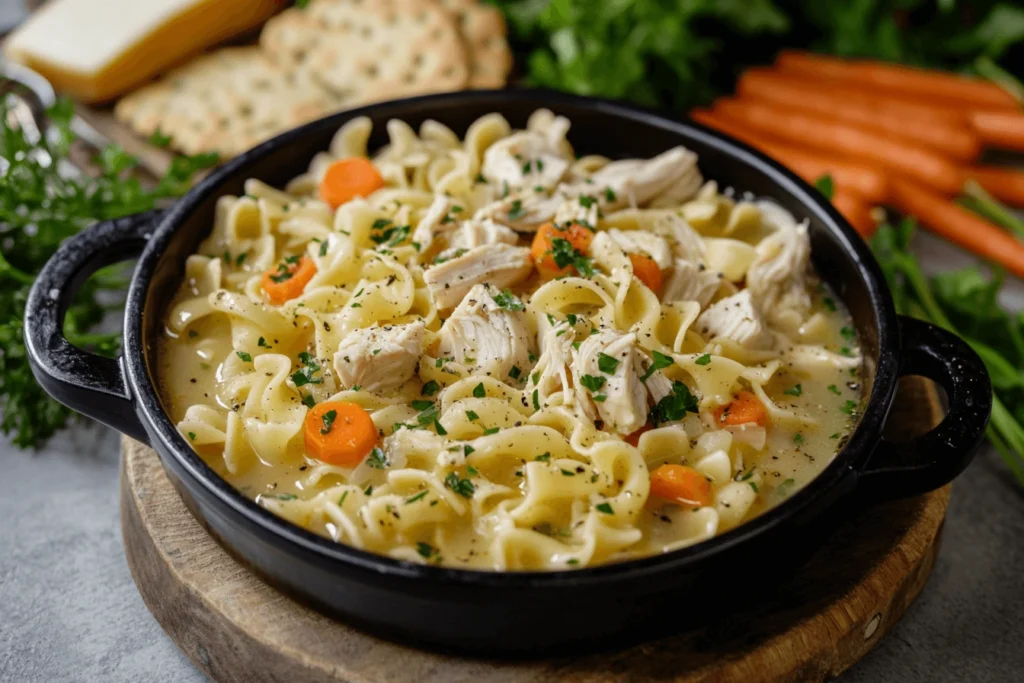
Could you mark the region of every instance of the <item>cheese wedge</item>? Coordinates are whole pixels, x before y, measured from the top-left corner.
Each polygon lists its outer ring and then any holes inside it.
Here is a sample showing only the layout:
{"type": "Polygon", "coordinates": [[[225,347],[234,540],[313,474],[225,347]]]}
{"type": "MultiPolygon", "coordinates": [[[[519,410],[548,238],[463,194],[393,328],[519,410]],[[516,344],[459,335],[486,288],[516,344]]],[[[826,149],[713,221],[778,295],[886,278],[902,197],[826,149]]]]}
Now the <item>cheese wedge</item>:
{"type": "Polygon", "coordinates": [[[283,0],[50,0],[9,37],[3,49],[7,56],[37,71],[49,80],[57,90],[87,102],[105,101],[124,93],[160,73],[168,67],[214,44],[259,26],[283,4],[283,0]]]}

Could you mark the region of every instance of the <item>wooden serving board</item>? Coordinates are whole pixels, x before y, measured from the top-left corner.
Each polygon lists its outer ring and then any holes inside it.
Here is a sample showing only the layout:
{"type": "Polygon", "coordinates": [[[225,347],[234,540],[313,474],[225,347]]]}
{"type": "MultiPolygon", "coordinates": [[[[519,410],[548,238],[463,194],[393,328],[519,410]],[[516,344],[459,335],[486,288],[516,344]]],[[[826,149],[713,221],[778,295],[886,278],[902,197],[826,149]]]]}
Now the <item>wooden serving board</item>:
{"type": "MultiPolygon", "coordinates": [[[[458,658],[427,652],[380,640],[318,613],[277,592],[225,552],[189,514],[152,450],[126,437],[122,440],[121,500],[122,528],[128,563],[144,601],[167,633],[200,669],[216,681],[358,682],[363,683],[414,681],[420,683],[574,681],[580,683],[615,681],[701,682],[822,681],[835,677],[865,655],[903,614],[925,585],[936,559],[950,487],[917,498],[875,506],[846,522],[794,577],[771,592],[769,585],[755,591],[756,600],[744,612],[710,617],[705,627],[631,648],[591,656],[527,662],[501,662],[458,658]]],[[[942,418],[936,393],[922,383],[908,382],[901,389],[888,424],[904,435],[922,432],[942,418]]]]}

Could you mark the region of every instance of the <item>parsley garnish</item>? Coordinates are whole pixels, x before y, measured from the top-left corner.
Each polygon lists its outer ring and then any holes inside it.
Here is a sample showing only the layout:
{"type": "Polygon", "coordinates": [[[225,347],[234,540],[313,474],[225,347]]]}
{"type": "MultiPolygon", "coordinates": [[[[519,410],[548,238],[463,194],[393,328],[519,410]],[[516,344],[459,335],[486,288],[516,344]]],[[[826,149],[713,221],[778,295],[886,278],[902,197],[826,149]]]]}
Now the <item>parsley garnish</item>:
{"type": "Polygon", "coordinates": [[[496,304],[502,308],[511,311],[521,311],[525,310],[525,306],[522,301],[518,298],[508,289],[504,289],[499,293],[492,297],[496,304]]]}
{"type": "Polygon", "coordinates": [[[444,480],[445,486],[461,496],[467,498],[471,498],[475,491],[475,486],[469,478],[461,479],[456,472],[450,472],[444,480]]]}
{"type": "Polygon", "coordinates": [[[416,547],[417,553],[426,559],[430,559],[440,552],[430,544],[423,542],[417,542],[416,547]]]}
{"type": "Polygon", "coordinates": [[[539,397],[538,391],[536,388],[532,393],[532,401],[534,410],[540,410],[539,397]]]}
{"type": "Polygon", "coordinates": [[[265,338],[261,336],[258,340],[258,346],[264,348],[271,348],[271,346],[266,342],[265,338]]]}
{"type": "Polygon", "coordinates": [[[672,387],[672,393],[662,398],[651,410],[649,416],[649,421],[656,425],[666,422],[681,420],[687,412],[698,413],[698,401],[685,384],[679,381],[674,381],[672,387]]]}
{"type": "Polygon", "coordinates": [[[585,277],[592,277],[595,272],[593,264],[593,259],[585,256],[580,252],[567,240],[563,238],[556,238],[551,241],[551,248],[549,251],[557,267],[561,269],[568,267],[572,267],[581,275],[585,277]]]}
{"type": "Polygon", "coordinates": [[[378,447],[374,447],[367,456],[366,463],[369,467],[376,469],[386,469],[390,464],[385,455],[382,449],[378,447]]]}
{"type": "Polygon", "coordinates": [[[482,382],[477,384],[474,388],[472,392],[473,396],[477,398],[486,398],[486,391],[482,382]]]}
{"type": "Polygon", "coordinates": [[[336,410],[330,410],[323,414],[321,419],[323,426],[319,431],[323,435],[330,433],[334,422],[337,416],[336,410]]]}
{"type": "Polygon", "coordinates": [[[247,363],[252,362],[252,357],[249,353],[241,351],[237,351],[236,354],[242,361],[247,363]]]}
{"type": "Polygon", "coordinates": [[[614,373],[620,363],[619,360],[602,352],[598,354],[598,366],[601,372],[608,374],[614,373]]]}
{"type": "Polygon", "coordinates": [[[196,439],[196,433],[191,431],[187,433],[188,438],[193,441],[196,439]]]}
{"type": "Polygon", "coordinates": [[[501,430],[500,429],[499,427],[492,427],[494,428],[489,428],[484,430],[483,434],[486,435],[492,435],[497,433],[501,430]]]}
{"type": "Polygon", "coordinates": [[[674,365],[674,359],[670,356],[663,354],[656,350],[653,350],[653,361],[652,363],[644,375],[640,377],[640,380],[645,382],[654,372],[668,367],[674,365]]]}
{"type": "Polygon", "coordinates": [[[421,390],[421,394],[427,396],[432,396],[438,392],[441,386],[435,380],[431,380],[424,384],[421,390]]]}
{"type": "Polygon", "coordinates": [[[514,380],[519,379],[521,375],[521,371],[518,366],[514,366],[508,371],[508,376],[514,380]]]}
{"type": "Polygon", "coordinates": [[[798,383],[792,387],[783,391],[783,394],[791,396],[798,397],[802,395],[802,384],[798,383]]]}
{"type": "Polygon", "coordinates": [[[845,326],[841,328],[840,333],[843,338],[849,341],[853,341],[856,337],[856,333],[855,329],[849,326],[845,326]]]}
{"type": "Polygon", "coordinates": [[[435,404],[431,401],[423,400],[413,400],[411,403],[411,407],[419,412],[421,412],[430,408],[435,404]]]}
{"type": "Polygon", "coordinates": [[[590,391],[595,392],[601,389],[601,388],[606,382],[606,378],[604,377],[588,375],[583,375],[581,378],[582,385],[590,391]]]}
{"type": "Polygon", "coordinates": [[[695,360],[695,364],[703,366],[708,365],[711,361],[711,356],[709,353],[705,353],[699,357],[695,360]]]}
{"type": "Polygon", "coordinates": [[[857,402],[852,400],[847,400],[844,404],[840,409],[843,413],[849,415],[853,415],[856,410],[858,406],[857,402]]]}
{"type": "Polygon", "coordinates": [[[610,503],[604,502],[595,506],[595,509],[605,514],[614,514],[614,511],[610,503]]]}
{"type": "Polygon", "coordinates": [[[467,418],[471,421],[475,421],[475,420],[479,419],[479,415],[474,411],[470,410],[467,410],[466,413],[467,418]]]}
{"type": "Polygon", "coordinates": [[[293,373],[291,378],[296,387],[303,386],[307,384],[322,384],[323,378],[312,376],[320,370],[320,365],[316,359],[312,358],[308,352],[303,352],[299,354],[299,358],[305,367],[293,373]]]}
{"type": "Polygon", "coordinates": [[[428,490],[424,490],[404,500],[405,504],[410,504],[418,501],[423,499],[429,492],[428,490]]]}
{"type": "Polygon", "coordinates": [[[551,456],[550,452],[546,452],[534,458],[535,461],[546,462],[550,461],[551,456]]]}
{"type": "Polygon", "coordinates": [[[829,391],[835,394],[836,395],[841,395],[841,392],[835,384],[832,384],[827,387],[829,391]]]}

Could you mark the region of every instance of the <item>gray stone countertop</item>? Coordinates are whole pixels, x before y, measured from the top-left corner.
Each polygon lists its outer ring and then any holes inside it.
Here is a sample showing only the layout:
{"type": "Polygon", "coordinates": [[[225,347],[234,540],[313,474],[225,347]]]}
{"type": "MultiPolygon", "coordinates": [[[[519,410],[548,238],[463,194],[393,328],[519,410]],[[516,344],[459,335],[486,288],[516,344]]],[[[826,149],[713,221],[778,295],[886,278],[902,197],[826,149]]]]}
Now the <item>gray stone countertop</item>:
{"type": "MultiPolygon", "coordinates": [[[[82,426],[59,436],[38,453],[24,453],[0,442],[0,680],[22,683],[72,681],[187,683],[205,678],[182,654],[148,612],[133,583],[122,550],[118,506],[118,436],[111,430],[82,426]]],[[[1021,681],[1024,673],[1024,497],[992,449],[985,448],[954,486],[940,555],[929,583],[902,620],[869,655],[840,678],[845,683],[944,683],[1021,681]]],[[[919,251],[933,269],[956,267],[969,261],[954,249],[924,235],[918,237],[919,251]]],[[[1024,307],[1024,286],[1014,281],[1006,303],[1018,310],[1024,307]]]]}

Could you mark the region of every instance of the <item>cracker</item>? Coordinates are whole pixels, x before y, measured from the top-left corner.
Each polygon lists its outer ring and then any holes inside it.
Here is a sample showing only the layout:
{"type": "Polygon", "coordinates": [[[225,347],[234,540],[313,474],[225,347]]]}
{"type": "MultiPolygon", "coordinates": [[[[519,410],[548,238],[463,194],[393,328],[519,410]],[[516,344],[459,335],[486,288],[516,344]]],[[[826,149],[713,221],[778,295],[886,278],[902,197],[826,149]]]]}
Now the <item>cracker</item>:
{"type": "Polygon", "coordinates": [[[476,0],[439,0],[442,6],[454,14],[459,24],[460,33],[467,47],[470,64],[470,73],[468,87],[476,89],[504,88],[513,62],[512,54],[506,39],[507,29],[503,14],[495,7],[476,0]]]}
{"type": "Polygon", "coordinates": [[[267,23],[261,36],[262,48],[287,69],[305,71],[345,103],[356,104],[421,94],[459,90],[467,85],[469,77],[468,60],[454,18],[433,0],[316,0],[307,7],[287,10],[267,23]]]}
{"type": "Polygon", "coordinates": [[[269,59],[256,47],[223,48],[199,57],[191,62],[168,73],[162,79],[139,89],[119,101],[115,108],[115,115],[143,136],[149,136],[158,130],[171,137],[172,147],[189,154],[217,151],[224,157],[230,157],[278,133],[319,117],[339,107],[338,100],[300,73],[287,71],[269,59]]]}

